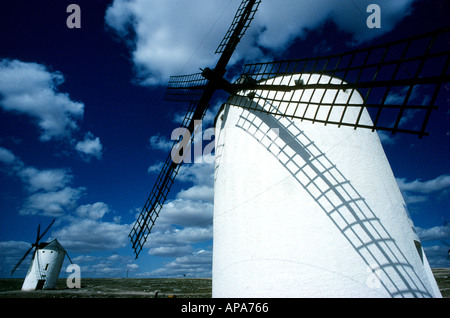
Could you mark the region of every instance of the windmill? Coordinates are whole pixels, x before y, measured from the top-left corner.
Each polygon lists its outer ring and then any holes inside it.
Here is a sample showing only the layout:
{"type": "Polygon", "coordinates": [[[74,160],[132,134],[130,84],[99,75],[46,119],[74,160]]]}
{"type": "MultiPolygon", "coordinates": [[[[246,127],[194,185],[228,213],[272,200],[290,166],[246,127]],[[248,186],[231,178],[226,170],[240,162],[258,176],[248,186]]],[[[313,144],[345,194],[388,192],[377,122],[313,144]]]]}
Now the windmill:
{"type": "Polygon", "coordinates": [[[54,219],[45,230],[40,234],[40,223],[38,226],[36,240],[26,252],[16,265],[14,267],[11,272],[11,276],[33,249],[34,249],[32,260],[28,271],[21,289],[25,291],[47,289],[54,289],[64,260],[65,255],[67,255],[71,263],[72,263],[68,254],[56,239],[53,240],[47,243],[40,243],[40,241],[56,220],[54,219]]]}
{"type": "MultiPolygon", "coordinates": [[[[185,141],[196,132],[196,123],[203,118],[213,93],[221,88],[231,95],[216,115],[216,133],[213,274],[213,297],[307,297],[311,296],[348,297],[439,297],[440,293],[377,135],[374,131],[411,134],[421,137],[428,135],[426,128],[443,83],[450,82],[449,67],[448,28],[390,43],[328,56],[278,62],[245,65],[241,77],[232,84],[224,78],[226,66],[236,46],[254,17],[260,1],[244,0],[240,5],[231,25],[215,53],[221,54],[215,69],[206,68],[197,74],[170,77],[166,99],[190,103],[182,125],[187,133],[180,139],[185,141]],[[410,117],[420,118],[420,125],[411,125],[410,117]]],[[[181,148],[181,141],[176,141],[142,210],[129,235],[137,259],[151,231],[182,163],[187,148],[181,148]]]]}

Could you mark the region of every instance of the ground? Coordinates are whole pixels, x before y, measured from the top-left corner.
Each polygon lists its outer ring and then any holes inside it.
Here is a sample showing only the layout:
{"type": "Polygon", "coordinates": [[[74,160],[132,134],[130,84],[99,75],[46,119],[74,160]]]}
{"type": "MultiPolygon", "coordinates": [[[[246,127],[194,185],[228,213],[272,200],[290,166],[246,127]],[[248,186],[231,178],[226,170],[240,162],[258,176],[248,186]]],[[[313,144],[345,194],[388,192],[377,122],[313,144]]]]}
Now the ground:
{"type": "MultiPolygon", "coordinates": [[[[13,278],[15,279],[0,279],[0,298],[156,298],[210,298],[212,293],[212,283],[211,279],[191,279],[185,278],[181,279],[167,278],[114,278],[110,279],[106,278],[81,278],[81,288],[77,289],[69,289],[67,288],[65,279],[59,279],[55,290],[24,292],[20,291],[23,279],[13,278]]],[[[450,298],[450,268],[445,268],[441,269],[432,269],[442,294],[446,298],[450,298]]]]}

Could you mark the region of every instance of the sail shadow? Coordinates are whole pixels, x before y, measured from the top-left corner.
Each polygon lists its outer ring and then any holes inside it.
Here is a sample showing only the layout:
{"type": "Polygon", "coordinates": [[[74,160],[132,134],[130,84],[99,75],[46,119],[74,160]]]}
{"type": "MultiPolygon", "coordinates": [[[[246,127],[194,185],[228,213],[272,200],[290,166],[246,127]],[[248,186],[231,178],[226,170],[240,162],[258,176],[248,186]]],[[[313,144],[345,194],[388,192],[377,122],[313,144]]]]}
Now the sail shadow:
{"type": "MultiPolygon", "coordinates": [[[[365,200],[352,184],[339,169],[315,143],[299,128],[297,123],[288,118],[269,115],[258,111],[263,109],[260,105],[253,103],[252,110],[243,109],[239,116],[236,126],[244,131],[256,140],[272,154],[317,204],[365,263],[380,279],[381,286],[392,297],[432,297],[428,287],[418,275],[399,247],[395,240],[365,200]]],[[[235,105],[236,99],[231,98],[230,103],[226,108],[240,105],[235,105]]]]}

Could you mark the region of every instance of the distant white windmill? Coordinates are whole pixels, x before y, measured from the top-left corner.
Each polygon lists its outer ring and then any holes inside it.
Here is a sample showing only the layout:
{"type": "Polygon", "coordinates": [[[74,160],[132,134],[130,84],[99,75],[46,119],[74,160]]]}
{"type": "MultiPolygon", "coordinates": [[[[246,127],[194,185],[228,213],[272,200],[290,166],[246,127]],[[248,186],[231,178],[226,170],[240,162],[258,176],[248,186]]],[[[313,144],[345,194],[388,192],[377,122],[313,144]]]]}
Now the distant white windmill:
{"type": "Polygon", "coordinates": [[[22,262],[33,249],[35,249],[33,255],[31,263],[21,289],[27,291],[46,289],[54,289],[64,260],[65,255],[67,255],[71,263],[72,263],[68,254],[56,239],[53,240],[47,243],[39,243],[39,242],[56,220],[54,219],[43,233],[40,235],[40,224],[38,225],[36,240],[27,251],[15,266],[11,272],[11,276],[22,262]]]}

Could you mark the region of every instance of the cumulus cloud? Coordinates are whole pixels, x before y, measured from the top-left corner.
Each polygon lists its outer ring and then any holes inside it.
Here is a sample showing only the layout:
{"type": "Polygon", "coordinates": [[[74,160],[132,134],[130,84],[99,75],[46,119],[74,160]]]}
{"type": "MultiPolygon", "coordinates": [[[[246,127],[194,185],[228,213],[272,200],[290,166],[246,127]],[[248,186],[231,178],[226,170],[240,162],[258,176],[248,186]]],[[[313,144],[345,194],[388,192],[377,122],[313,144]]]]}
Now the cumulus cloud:
{"type": "Polygon", "coordinates": [[[22,215],[39,215],[55,217],[62,216],[75,207],[79,198],[83,195],[85,188],[81,187],[74,189],[71,185],[73,177],[69,169],[38,169],[24,164],[21,159],[16,156],[9,150],[0,147],[0,163],[7,167],[11,176],[18,177],[22,182],[28,194],[19,212],[22,215]]]}
{"type": "Polygon", "coordinates": [[[106,257],[93,256],[91,255],[81,255],[73,258],[73,262],[80,266],[82,275],[89,277],[123,277],[127,271],[131,272],[136,271],[140,266],[134,263],[131,257],[114,254],[106,257]]]}
{"type": "Polygon", "coordinates": [[[128,235],[131,226],[127,224],[120,224],[120,217],[113,217],[113,222],[102,221],[102,218],[111,211],[108,205],[103,202],[96,202],[92,204],[79,205],[78,201],[85,192],[85,187],[72,188],[73,177],[69,169],[39,169],[27,166],[8,149],[0,148],[0,163],[12,170],[14,175],[20,179],[23,183],[28,195],[19,211],[20,215],[38,215],[52,217],[58,217],[64,222],[70,222],[52,233],[52,236],[57,238],[66,249],[71,251],[82,252],[109,250],[125,246],[128,241],[128,235]]]}
{"type": "MultiPolygon", "coordinates": [[[[213,53],[229,27],[240,1],[229,2],[201,0],[164,2],[156,0],[115,0],[106,12],[105,19],[107,25],[129,45],[139,81],[144,85],[152,85],[165,83],[170,75],[189,73],[215,63],[217,58],[213,53]]],[[[373,38],[389,31],[411,11],[411,5],[414,0],[380,0],[376,2],[382,9],[382,29],[369,29],[366,25],[367,14],[366,7],[373,2],[368,0],[360,1],[309,0],[303,1],[285,0],[282,6],[276,1],[263,1],[250,28],[238,47],[231,63],[241,60],[253,60],[262,56],[261,48],[278,53],[286,49],[295,38],[304,36],[308,31],[319,27],[327,21],[333,21],[339,29],[353,35],[354,43],[359,43],[373,38]]]]}
{"type": "Polygon", "coordinates": [[[424,247],[424,250],[431,267],[434,268],[446,268],[450,267],[450,257],[447,256],[449,247],[448,246],[438,245],[433,245],[435,246],[430,246],[424,247]]]}
{"type": "Polygon", "coordinates": [[[385,131],[378,130],[377,133],[380,140],[380,141],[383,145],[390,146],[394,145],[397,141],[398,139],[398,135],[392,135],[392,133],[385,131]]]}
{"type": "Polygon", "coordinates": [[[53,190],[60,189],[66,186],[66,184],[70,183],[72,179],[72,176],[68,170],[64,169],[53,169],[39,170],[33,167],[24,167],[18,174],[21,178],[28,186],[29,191],[32,192],[39,190],[51,191],[53,190]]]}
{"type": "Polygon", "coordinates": [[[175,245],[170,245],[172,246],[159,246],[154,248],[150,248],[148,255],[149,253],[149,255],[165,257],[175,257],[188,254],[192,252],[193,248],[191,245],[183,245],[179,246],[175,245]]]}
{"type": "Polygon", "coordinates": [[[64,227],[56,231],[52,232],[53,236],[57,237],[61,244],[68,250],[79,252],[101,251],[114,249],[124,247],[128,241],[128,234],[130,229],[129,225],[90,219],[91,218],[77,218],[67,226],[64,227]]]}
{"type": "Polygon", "coordinates": [[[0,61],[0,105],[4,110],[26,115],[34,120],[40,129],[40,141],[48,141],[52,139],[58,139],[69,138],[78,128],[77,121],[83,117],[84,111],[84,107],[83,103],[72,101],[67,93],[58,92],[57,87],[64,82],[64,76],[58,72],[50,72],[45,66],[35,63],[29,63],[16,60],[4,59],[0,61]]]}
{"type": "Polygon", "coordinates": [[[7,165],[13,165],[17,160],[16,156],[9,150],[6,149],[2,147],[0,147],[0,162],[7,165]]]}
{"type": "Polygon", "coordinates": [[[28,215],[39,214],[45,216],[57,217],[66,215],[66,213],[74,208],[78,200],[83,193],[83,188],[76,189],[71,187],[66,187],[57,191],[41,192],[35,193],[31,195],[26,199],[24,204],[19,213],[23,215],[28,215]]]}
{"type": "MultiPolygon", "coordinates": [[[[213,162],[213,156],[208,154],[210,158],[199,163],[183,165],[179,171],[177,182],[184,187],[176,193],[175,198],[166,202],[163,207],[153,229],[147,240],[148,254],[152,256],[167,257],[177,257],[174,261],[148,274],[154,276],[179,276],[208,277],[211,273],[211,252],[207,252],[198,254],[198,244],[209,244],[213,236],[212,222],[213,218],[213,205],[214,195],[213,186],[214,164],[208,162],[213,162]],[[189,260],[192,264],[187,267],[185,263],[189,260]]],[[[147,170],[150,172],[159,172],[161,165],[156,163],[147,170]]]]}
{"type": "Polygon", "coordinates": [[[397,178],[396,180],[399,187],[403,194],[404,198],[407,203],[418,203],[427,201],[430,197],[432,195],[444,193],[447,193],[450,188],[450,175],[441,175],[432,180],[424,181],[417,179],[409,182],[406,178],[397,178]]]}
{"type": "MultiPolygon", "coordinates": [[[[74,136],[79,129],[78,122],[83,119],[85,105],[81,102],[73,101],[67,93],[60,92],[58,88],[65,80],[63,75],[57,71],[52,72],[45,66],[40,64],[16,60],[2,59],[0,63],[0,107],[5,111],[28,116],[40,129],[40,141],[47,142],[51,140],[65,140],[75,145],[75,150],[81,154],[83,159],[88,161],[93,157],[100,159],[102,155],[102,145],[99,138],[88,132],[83,140],[76,142],[74,136]]],[[[0,151],[0,160],[4,162],[13,158],[4,151],[0,151]]]]}
{"type": "Polygon", "coordinates": [[[443,175],[431,180],[425,181],[418,179],[409,182],[404,178],[397,178],[397,182],[399,186],[402,191],[413,192],[427,194],[440,191],[446,189],[450,187],[450,175],[443,175]]]}
{"type": "Polygon", "coordinates": [[[211,277],[212,271],[212,252],[208,250],[201,249],[184,256],[178,257],[173,261],[167,264],[163,267],[153,271],[150,274],[153,276],[159,277],[176,276],[181,277],[185,276],[190,277],[211,277]]]}
{"type": "Polygon", "coordinates": [[[88,161],[93,157],[98,158],[96,159],[101,159],[103,147],[100,141],[99,137],[95,137],[92,133],[88,132],[85,136],[84,140],[80,141],[76,144],[75,149],[81,154],[84,159],[88,161]]]}
{"type": "Polygon", "coordinates": [[[214,155],[210,154],[205,154],[202,159],[201,162],[190,165],[183,165],[180,169],[179,174],[177,180],[184,182],[190,182],[194,184],[194,185],[213,186],[214,179],[212,177],[214,174],[214,155]]]}
{"type": "Polygon", "coordinates": [[[418,227],[416,227],[416,230],[419,237],[422,241],[444,240],[446,240],[450,239],[450,225],[444,225],[442,226],[437,226],[430,228],[426,229],[418,227]]]}
{"type": "Polygon", "coordinates": [[[214,196],[214,191],[213,187],[209,186],[199,185],[201,186],[194,186],[188,189],[180,191],[177,195],[177,198],[188,200],[201,201],[206,201],[213,202],[214,196]]]}
{"type": "Polygon", "coordinates": [[[0,148],[0,171],[1,171],[9,175],[15,175],[19,172],[24,168],[24,163],[11,151],[5,148],[1,147],[0,148]]]}
{"type": "Polygon", "coordinates": [[[102,202],[95,202],[97,203],[83,205],[77,208],[76,212],[79,217],[83,218],[87,218],[93,220],[97,220],[102,218],[105,214],[109,212],[109,208],[108,205],[102,202]]]}
{"type": "MultiPolygon", "coordinates": [[[[31,244],[27,242],[21,241],[4,241],[0,243],[0,277],[10,277],[11,271],[20,259],[31,246],[31,244]]],[[[29,260],[33,254],[31,252],[23,262],[21,266],[17,268],[14,277],[19,277],[25,274],[28,268],[29,267],[23,264],[29,264],[29,260]]]]}
{"type": "Polygon", "coordinates": [[[77,202],[86,189],[82,187],[76,188],[71,187],[72,176],[69,170],[63,169],[48,169],[40,170],[33,167],[24,167],[16,173],[21,179],[30,194],[26,199],[19,213],[23,215],[32,215],[37,214],[45,216],[58,217],[63,216],[76,207],[77,202]]]}
{"type": "Polygon", "coordinates": [[[162,136],[159,134],[152,136],[149,139],[149,144],[151,149],[159,150],[170,151],[174,142],[173,140],[169,140],[163,136],[162,136]]]}
{"type": "Polygon", "coordinates": [[[212,222],[213,210],[213,203],[209,202],[181,199],[176,199],[166,203],[162,209],[158,221],[156,229],[164,229],[173,224],[186,227],[187,226],[205,226],[212,222]]]}

